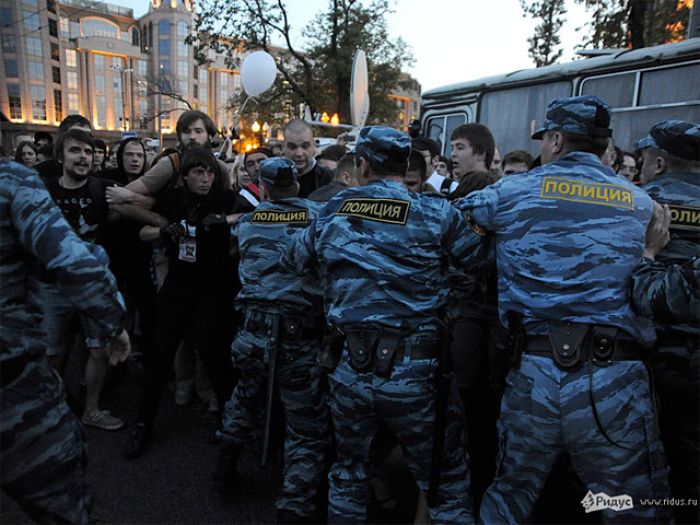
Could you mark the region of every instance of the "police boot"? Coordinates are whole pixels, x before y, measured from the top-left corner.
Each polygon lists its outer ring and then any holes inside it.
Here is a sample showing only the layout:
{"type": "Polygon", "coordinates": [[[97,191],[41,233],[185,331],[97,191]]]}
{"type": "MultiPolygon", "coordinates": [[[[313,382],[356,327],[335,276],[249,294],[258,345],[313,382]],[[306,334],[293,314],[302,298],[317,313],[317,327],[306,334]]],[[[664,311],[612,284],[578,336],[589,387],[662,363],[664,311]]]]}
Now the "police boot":
{"type": "Polygon", "coordinates": [[[133,431],[125,444],[122,454],[125,459],[135,459],[141,456],[151,444],[153,434],[152,425],[145,423],[137,423],[133,431]]]}
{"type": "Polygon", "coordinates": [[[237,462],[241,449],[241,445],[224,444],[219,453],[215,467],[213,478],[213,487],[215,491],[220,494],[225,494],[230,493],[234,485],[237,475],[237,462]]]}

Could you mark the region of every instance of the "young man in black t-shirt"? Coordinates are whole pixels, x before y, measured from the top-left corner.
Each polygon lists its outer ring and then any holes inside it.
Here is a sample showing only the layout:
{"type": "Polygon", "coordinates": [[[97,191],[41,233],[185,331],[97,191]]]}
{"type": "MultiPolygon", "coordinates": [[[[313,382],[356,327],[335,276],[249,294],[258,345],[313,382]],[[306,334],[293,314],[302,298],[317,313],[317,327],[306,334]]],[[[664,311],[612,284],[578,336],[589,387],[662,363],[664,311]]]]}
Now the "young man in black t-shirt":
{"type": "Polygon", "coordinates": [[[223,175],[213,154],[204,146],[192,145],[183,153],[181,173],[185,186],[167,188],[161,193],[153,210],[169,220],[169,225],[164,227],[146,226],[140,231],[142,240],[149,241],[159,238],[165,241],[168,260],[168,273],[158,295],[158,313],[155,351],[146,373],[146,379],[139,403],[135,429],[125,446],[124,457],[136,458],[144,452],[152,438],[153,423],[157,414],[159,402],[166,385],[178,345],[187,333],[191,333],[215,392],[220,407],[224,406],[231,393],[234,375],[229,353],[229,346],[233,335],[231,318],[236,276],[232,259],[229,254],[230,226],[249,205],[234,191],[222,188],[220,180],[223,175]]]}
{"type": "MultiPolygon", "coordinates": [[[[93,160],[93,139],[83,130],[71,129],[59,136],[55,151],[57,163],[62,167],[62,176],[46,180],[46,185],[52,197],[73,229],[84,241],[96,244],[101,243],[101,231],[105,224],[115,216],[110,214],[104,195],[106,187],[113,182],[89,176],[93,160]]],[[[108,364],[106,341],[99,336],[100,332],[90,319],[79,314],[89,355],[85,371],[86,391],[85,410],[82,417],[83,424],[107,430],[115,430],[123,427],[123,422],[106,411],[99,410],[98,403],[108,364]]],[[[64,295],[54,276],[49,272],[42,272],[40,290],[44,314],[43,323],[47,338],[47,355],[52,365],[60,371],[65,365],[67,348],[65,342],[69,319],[79,311],[64,295]]]]}

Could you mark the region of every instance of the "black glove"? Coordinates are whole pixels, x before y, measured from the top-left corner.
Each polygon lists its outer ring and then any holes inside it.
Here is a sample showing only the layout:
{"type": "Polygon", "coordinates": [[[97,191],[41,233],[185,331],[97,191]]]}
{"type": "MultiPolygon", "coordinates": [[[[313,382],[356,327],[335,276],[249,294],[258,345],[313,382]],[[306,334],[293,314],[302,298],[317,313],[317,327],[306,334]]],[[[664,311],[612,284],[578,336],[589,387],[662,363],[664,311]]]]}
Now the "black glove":
{"type": "Polygon", "coordinates": [[[166,226],[160,228],[160,237],[164,240],[169,241],[176,242],[180,236],[184,236],[185,232],[184,229],[180,223],[172,223],[166,226]]]}
{"type": "Polygon", "coordinates": [[[210,213],[206,215],[202,221],[204,228],[208,231],[212,228],[224,227],[228,225],[225,214],[220,214],[210,213]]]}

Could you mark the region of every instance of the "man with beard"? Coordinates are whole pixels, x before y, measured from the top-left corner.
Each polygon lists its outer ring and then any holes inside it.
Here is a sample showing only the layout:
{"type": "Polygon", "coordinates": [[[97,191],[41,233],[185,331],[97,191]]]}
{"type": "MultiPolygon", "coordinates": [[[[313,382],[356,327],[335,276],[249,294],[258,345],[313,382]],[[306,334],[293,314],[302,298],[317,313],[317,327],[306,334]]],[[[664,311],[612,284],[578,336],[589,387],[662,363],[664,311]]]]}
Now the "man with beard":
{"type": "MultiPolygon", "coordinates": [[[[90,135],[83,130],[71,129],[59,136],[55,149],[55,159],[62,168],[61,177],[47,179],[46,185],[52,197],[75,232],[86,242],[100,244],[102,229],[108,221],[116,218],[114,212],[110,213],[104,196],[105,188],[112,182],[90,176],[93,160],[93,141],[90,135]]],[[[86,391],[85,410],[82,417],[83,424],[107,430],[117,430],[123,426],[123,422],[106,411],[98,408],[99,397],[107,370],[106,341],[92,320],[80,314],[80,319],[89,355],[85,371],[86,391]]],[[[70,318],[78,311],[77,307],[67,299],[56,279],[56,275],[50,271],[42,271],[40,277],[40,291],[44,315],[43,323],[47,338],[47,355],[51,364],[60,372],[64,367],[66,350],[65,337],[70,318]]]]}

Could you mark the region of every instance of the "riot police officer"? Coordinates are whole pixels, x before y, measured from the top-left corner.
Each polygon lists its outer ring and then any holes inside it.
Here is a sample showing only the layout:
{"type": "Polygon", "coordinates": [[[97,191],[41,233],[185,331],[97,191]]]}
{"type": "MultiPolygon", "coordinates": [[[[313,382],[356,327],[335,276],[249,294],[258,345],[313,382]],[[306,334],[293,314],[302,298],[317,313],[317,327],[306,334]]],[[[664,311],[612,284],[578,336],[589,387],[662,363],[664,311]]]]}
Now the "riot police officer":
{"type": "Polygon", "coordinates": [[[563,98],[550,103],[544,125],[532,136],[541,142],[542,165],[525,174],[505,178],[456,204],[482,228],[495,233],[499,283],[499,306],[501,318],[509,326],[516,365],[509,373],[500,416],[500,455],[496,478],[485,494],[480,517],[486,523],[520,523],[527,520],[557,456],[568,451],[574,469],[589,490],[580,496],[586,510],[602,510],[603,519],[646,520],[663,519],[664,508],[641,505],[642,498],[663,498],[669,494],[662,446],[655,434],[653,410],[643,348],[652,346],[655,336],[652,324],[632,311],[627,289],[629,276],[643,252],[646,227],[652,216],[652,202],[647,194],[602,165],[601,158],[611,136],[609,107],[594,96],[563,98]],[[614,499],[617,506],[597,506],[600,492],[614,499]]]}
{"type": "MultiPolygon", "coordinates": [[[[669,120],[654,124],[647,137],[636,143],[637,148],[642,148],[642,163],[640,174],[644,189],[654,200],[669,207],[671,218],[670,229],[671,235],[670,242],[654,257],[647,254],[655,262],[647,261],[646,278],[650,277],[654,270],[667,272],[666,280],[675,279],[677,284],[668,289],[670,308],[658,307],[652,308],[658,339],[651,363],[660,403],[660,422],[662,438],[671,468],[669,478],[673,498],[700,498],[700,324],[697,311],[677,312],[679,304],[688,304],[684,298],[693,294],[693,260],[700,255],[700,124],[678,120],[669,120]]],[[[675,507],[676,518],[682,522],[700,522],[699,507],[687,505],[675,507]]],[[[654,302],[655,286],[639,289],[643,297],[637,302],[646,303],[654,302]]]]}
{"type": "Polygon", "coordinates": [[[284,473],[281,491],[276,504],[280,523],[308,523],[318,521],[316,504],[326,466],[327,440],[327,408],[320,384],[321,371],[315,364],[322,332],[322,297],[318,283],[311,277],[301,278],[279,265],[280,254],[289,244],[293,235],[315,218],[319,204],[296,197],[299,191],[298,172],[293,162],[284,158],[265,159],[260,166],[259,175],[262,203],[252,212],[243,216],[233,229],[241,259],[239,272],[242,288],[236,299],[244,314],[243,326],[232,346],[232,356],[235,368],[240,372],[239,381],[225,409],[219,438],[224,442],[215,474],[215,486],[220,490],[235,477],[235,465],[239,451],[249,438],[258,421],[257,416],[265,411],[267,432],[269,428],[270,394],[274,385],[279,394],[285,417],[284,473]]]}
{"type": "MultiPolygon", "coordinates": [[[[323,355],[338,366],[329,374],[329,401],[337,443],[337,459],[329,475],[329,523],[365,523],[371,446],[381,420],[385,422],[402,443],[410,469],[423,493],[428,490],[433,453],[434,425],[436,418],[438,356],[445,328],[440,315],[448,299],[447,257],[469,270],[485,257],[486,243],[472,231],[464,217],[439,194],[410,193],[403,183],[410,152],[410,138],[402,132],[379,126],[362,128],[356,146],[356,167],[369,184],[348,189],[331,199],[314,223],[296,238],[291,250],[284,257],[285,264],[301,271],[319,266],[328,322],[334,326],[323,355]]],[[[429,511],[431,520],[442,523],[467,523],[473,521],[470,498],[468,469],[458,413],[450,403],[448,411],[438,497],[429,511]]]]}

